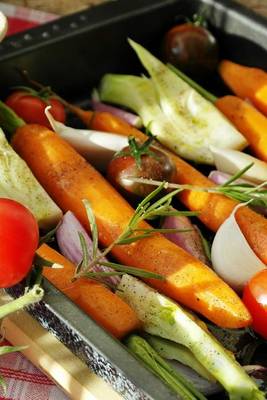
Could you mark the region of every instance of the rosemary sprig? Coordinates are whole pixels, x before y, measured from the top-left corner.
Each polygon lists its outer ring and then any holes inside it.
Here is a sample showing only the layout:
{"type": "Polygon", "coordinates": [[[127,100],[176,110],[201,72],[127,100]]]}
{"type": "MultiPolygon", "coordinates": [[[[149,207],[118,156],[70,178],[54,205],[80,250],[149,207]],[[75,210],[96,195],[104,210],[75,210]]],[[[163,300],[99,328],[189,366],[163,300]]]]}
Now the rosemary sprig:
{"type": "Polygon", "coordinates": [[[267,182],[264,182],[257,186],[251,184],[234,183],[254,164],[250,164],[231,177],[228,181],[221,185],[216,185],[208,187],[203,187],[194,185],[186,184],[179,184],[148,179],[143,178],[129,177],[125,178],[128,180],[134,182],[156,186],[161,187],[162,184],[165,189],[172,189],[180,191],[187,190],[201,192],[214,193],[221,194],[238,201],[244,203],[249,203],[250,205],[267,207],[267,182]]]}
{"type": "MultiPolygon", "coordinates": [[[[94,252],[91,261],[89,261],[88,249],[82,234],[79,234],[83,255],[83,259],[77,267],[74,280],[83,277],[94,279],[127,273],[140,277],[158,279],[164,280],[163,276],[149,271],[117,263],[105,261],[104,258],[115,246],[129,245],[141,239],[147,238],[156,233],[177,232],[177,229],[149,228],[143,228],[139,226],[142,221],[152,219],[158,216],[167,215],[197,215],[197,213],[191,212],[175,211],[171,206],[172,199],[181,189],[175,190],[165,195],[153,203],[152,201],[164,188],[166,182],[162,182],[156,189],[140,202],[129,222],[121,234],[107,248],[100,252],[97,251],[98,239],[98,234],[97,225],[90,205],[88,201],[83,201],[85,205],[91,228],[94,252]],[[95,265],[101,265],[115,270],[108,272],[94,271],[95,265]]],[[[184,228],[183,233],[189,230],[184,228]]]]}
{"type": "Polygon", "coordinates": [[[85,207],[90,226],[92,236],[93,246],[93,258],[95,258],[97,254],[98,244],[98,234],[96,222],[95,217],[89,202],[88,200],[83,200],[85,207]]]}

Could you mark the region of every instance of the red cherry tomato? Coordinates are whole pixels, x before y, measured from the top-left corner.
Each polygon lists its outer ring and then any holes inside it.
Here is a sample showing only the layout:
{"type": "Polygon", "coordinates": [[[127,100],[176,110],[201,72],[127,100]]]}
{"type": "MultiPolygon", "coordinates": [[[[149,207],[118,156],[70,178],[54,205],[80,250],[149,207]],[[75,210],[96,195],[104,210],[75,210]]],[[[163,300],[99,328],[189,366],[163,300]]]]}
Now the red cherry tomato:
{"type": "Polygon", "coordinates": [[[247,284],[244,290],[243,297],[244,302],[251,314],[253,319],[253,329],[267,340],[267,269],[266,269],[256,274],[247,284]]]}
{"type": "Polygon", "coordinates": [[[38,225],[35,218],[29,210],[21,204],[11,199],[0,198],[0,283],[0,288],[6,288],[16,284],[22,280],[27,275],[31,268],[34,255],[38,245],[39,235],[38,225]]]}
{"type": "Polygon", "coordinates": [[[44,112],[47,105],[51,105],[50,111],[55,119],[60,122],[64,123],[66,118],[65,109],[61,102],[55,98],[51,97],[45,101],[40,97],[33,95],[29,92],[20,90],[13,93],[7,98],[5,103],[20,117],[27,123],[34,123],[42,125],[51,128],[50,124],[44,112]]]}
{"type": "Polygon", "coordinates": [[[167,32],[164,38],[163,45],[164,60],[170,63],[189,75],[198,78],[202,78],[208,76],[216,67],[218,63],[218,48],[216,39],[206,28],[198,24],[189,22],[180,25],[176,25],[167,32]]]}

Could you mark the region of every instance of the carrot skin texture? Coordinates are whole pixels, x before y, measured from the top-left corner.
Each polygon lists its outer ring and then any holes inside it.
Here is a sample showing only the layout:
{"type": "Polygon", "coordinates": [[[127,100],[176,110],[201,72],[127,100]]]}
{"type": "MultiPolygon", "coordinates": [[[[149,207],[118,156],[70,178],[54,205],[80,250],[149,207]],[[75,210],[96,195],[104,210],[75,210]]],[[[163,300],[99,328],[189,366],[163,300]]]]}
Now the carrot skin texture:
{"type": "Polygon", "coordinates": [[[235,96],[229,96],[225,96],[216,100],[215,104],[218,109],[234,124],[241,133],[245,136],[249,143],[252,151],[258,158],[264,161],[267,161],[267,118],[261,113],[256,109],[245,101],[235,96]]]}
{"type": "MultiPolygon", "coordinates": [[[[133,213],[133,209],[99,173],[83,159],[80,155],[55,133],[36,125],[29,125],[18,129],[13,139],[13,146],[26,161],[38,179],[60,207],[65,211],[70,210],[75,214],[84,226],[88,228],[88,222],[83,204],[81,199],[88,199],[94,211],[99,231],[99,239],[102,246],[107,246],[116,239],[128,223],[133,213]]],[[[117,246],[113,249],[113,254],[118,261],[124,264],[149,270],[165,276],[165,281],[149,279],[149,283],[167,295],[202,314],[218,325],[233,328],[245,327],[251,323],[251,317],[241,300],[232,289],[221,280],[211,269],[159,234],[155,234],[151,237],[136,242],[129,245],[117,246]]],[[[146,223],[141,223],[140,227],[147,228],[151,227],[146,223]]]]}
{"type": "MultiPolygon", "coordinates": [[[[212,231],[216,232],[220,226],[231,213],[238,202],[219,194],[186,190],[179,194],[179,198],[188,209],[199,212],[198,217],[204,225],[212,231]]],[[[249,208],[245,206],[238,209],[235,215],[238,223],[245,237],[253,250],[262,261],[267,265],[267,220],[249,208]]],[[[148,138],[142,132],[131,126],[117,117],[107,113],[95,113],[91,121],[90,126],[92,129],[99,130],[121,134],[125,136],[134,136],[142,140],[148,138]]],[[[164,148],[164,149],[171,157],[176,166],[176,175],[173,181],[179,184],[187,184],[204,187],[213,187],[214,183],[188,163],[164,148]]]]}
{"type": "Polygon", "coordinates": [[[228,60],[223,60],[219,66],[219,71],[220,75],[224,81],[237,96],[243,99],[248,99],[262,112],[267,116],[267,73],[259,68],[254,68],[245,66],[232,62],[228,60]]]}
{"type": "Polygon", "coordinates": [[[134,311],[118,296],[99,283],[95,281],[87,279],[80,279],[71,283],[75,270],[75,266],[63,256],[44,243],[37,251],[40,256],[53,262],[61,264],[64,268],[62,269],[55,269],[48,267],[44,267],[43,274],[56,288],[60,290],[105,329],[118,339],[122,338],[131,332],[141,328],[141,325],[134,311]]]}

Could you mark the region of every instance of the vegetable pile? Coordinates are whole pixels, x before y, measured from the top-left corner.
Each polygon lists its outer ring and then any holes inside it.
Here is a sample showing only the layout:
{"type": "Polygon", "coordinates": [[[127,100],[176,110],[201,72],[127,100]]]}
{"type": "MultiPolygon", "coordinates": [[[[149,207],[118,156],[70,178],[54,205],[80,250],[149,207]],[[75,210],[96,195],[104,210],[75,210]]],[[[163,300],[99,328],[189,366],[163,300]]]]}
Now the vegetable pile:
{"type": "Polygon", "coordinates": [[[34,88],[19,87],[0,106],[0,138],[1,161],[0,188],[0,209],[2,224],[0,231],[1,243],[7,243],[0,248],[3,271],[0,280],[0,287],[9,287],[26,278],[29,288],[25,295],[8,305],[8,311],[0,307],[0,316],[40,300],[43,295],[40,285],[41,275],[45,277],[111,334],[122,341],[136,357],[183,399],[206,399],[208,395],[224,392],[233,400],[264,400],[263,366],[251,367],[251,363],[257,363],[257,352],[266,350],[267,330],[267,281],[266,276],[267,248],[266,192],[267,170],[264,141],[265,110],[267,73],[235,64],[227,60],[220,62],[219,71],[224,80],[238,96],[226,96],[218,99],[191,79],[195,74],[190,64],[195,65],[195,58],[188,52],[188,59],[175,50],[183,43],[202,42],[208,70],[215,68],[218,62],[217,43],[206,28],[186,23],[169,31],[165,38],[165,55],[176,67],[165,64],[136,42],[128,40],[150,77],[108,74],[103,77],[91,100],[93,111],[71,105],[47,88],[29,79],[34,88]],[[65,124],[66,112],[75,114],[85,125],[83,130],[65,124]],[[200,172],[198,164],[214,166],[208,177],[200,172]],[[247,85],[236,84],[235,75],[248,74],[247,85]],[[252,154],[241,152],[249,143],[252,154]],[[256,370],[261,372],[261,379],[253,379],[256,370]],[[258,110],[243,99],[249,99],[258,110]],[[183,159],[195,162],[193,166],[183,159]],[[43,236],[39,239],[39,228],[43,236]]]}

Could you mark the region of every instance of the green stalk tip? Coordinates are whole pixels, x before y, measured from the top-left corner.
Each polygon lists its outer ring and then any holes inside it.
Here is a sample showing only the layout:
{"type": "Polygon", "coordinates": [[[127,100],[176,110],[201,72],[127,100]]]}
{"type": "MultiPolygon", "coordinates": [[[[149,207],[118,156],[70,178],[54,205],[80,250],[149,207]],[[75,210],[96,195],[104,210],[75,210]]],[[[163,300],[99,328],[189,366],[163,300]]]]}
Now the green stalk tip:
{"type": "Polygon", "coordinates": [[[17,116],[15,112],[4,103],[0,100],[0,126],[4,131],[7,134],[12,136],[18,128],[26,124],[25,123],[21,118],[17,116]]]}
{"type": "Polygon", "coordinates": [[[217,97],[213,95],[213,94],[209,92],[201,86],[186,75],[181,71],[171,64],[167,64],[168,68],[171,70],[178,76],[194,89],[207,100],[211,102],[211,103],[215,103],[217,99],[217,97]]]}

